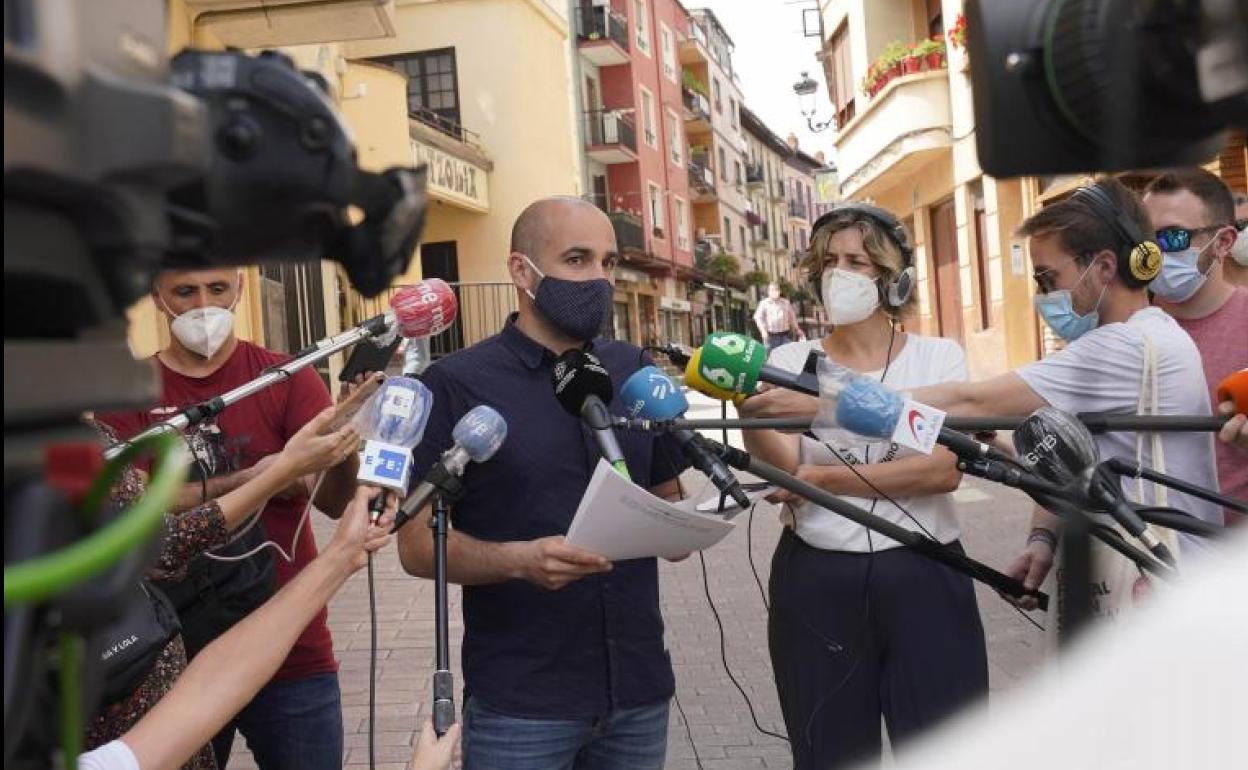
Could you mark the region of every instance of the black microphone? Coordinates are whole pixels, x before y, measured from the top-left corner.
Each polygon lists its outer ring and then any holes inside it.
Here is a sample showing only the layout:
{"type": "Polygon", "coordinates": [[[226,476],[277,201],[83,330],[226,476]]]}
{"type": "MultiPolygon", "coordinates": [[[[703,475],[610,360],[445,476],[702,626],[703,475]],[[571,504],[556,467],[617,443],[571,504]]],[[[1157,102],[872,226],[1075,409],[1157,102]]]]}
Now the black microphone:
{"type": "Polygon", "coordinates": [[[552,379],[556,399],[567,412],[583,420],[593,435],[603,457],[621,475],[631,480],[622,451],[612,429],[612,418],[607,407],[614,394],[610,374],[597,357],[583,350],[574,348],[559,356],[554,365],[552,379]]]}
{"type": "Polygon", "coordinates": [[[1123,529],[1143,543],[1157,558],[1170,566],[1174,565],[1173,555],[1126,501],[1120,486],[1099,464],[1099,451],[1089,431],[1078,418],[1049,406],[1038,409],[1023,421],[1013,435],[1013,441],[1021,461],[1042,477],[1059,484],[1075,484],[1098,506],[1104,508],[1123,529]]]}

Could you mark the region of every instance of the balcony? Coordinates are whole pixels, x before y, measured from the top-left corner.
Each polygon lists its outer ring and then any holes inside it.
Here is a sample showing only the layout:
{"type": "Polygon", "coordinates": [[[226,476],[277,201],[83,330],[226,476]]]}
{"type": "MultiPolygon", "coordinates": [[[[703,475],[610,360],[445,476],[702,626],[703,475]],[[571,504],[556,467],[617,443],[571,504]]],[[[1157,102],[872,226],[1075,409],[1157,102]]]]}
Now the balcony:
{"type": "Polygon", "coordinates": [[[633,124],[615,111],[590,111],[584,113],[586,122],[586,153],[592,159],[600,163],[609,164],[631,163],[637,160],[637,140],[633,124]]]}
{"type": "Polygon", "coordinates": [[[801,220],[809,221],[808,210],[805,202],[796,200],[789,200],[788,211],[789,217],[801,220]]]}
{"type": "Polygon", "coordinates": [[[690,34],[680,39],[678,52],[679,60],[682,65],[692,65],[708,63],[712,61],[706,34],[700,25],[696,22],[689,25],[690,34]]]}
{"type": "Polygon", "coordinates": [[[950,93],[947,70],[938,70],[903,76],[893,80],[870,100],[858,114],[840,129],[835,139],[841,198],[875,198],[910,178],[912,174],[939,157],[947,157],[952,154],[950,93]]]}
{"type": "Polygon", "coordinates": [[[620,252],[631,251],[645,251],[645,239],[643,229],[643,224],[640,218],[625,212],[616,211],[608,213],[608,217],[611,221],[614,229],[618,248],[620,252]]]}
{"type": "Polygon", "coordinates": [[[409,142],[415,164],[428,166],[428,194],[430,198],[470,212],[487,214],[490,210],[489,177],[494,167],[476,135],[455,123],[429,111],[409,112],[409,142]]]}
{"type": "Polygon", "coordinates": [[[264,48],[382,38],[392,38],[396,36],[395,3],[391,0],[322,0],[318,2],[303,0],[186,0],[186,8],[196,27],[209,32],[228,47],[247,48],[264,48]]]}
{"type": "Polygon", "coordinates": [[[717,198],[715,176],[711,169],[699,162],[691,161],[688,171],[691,198],[695,203],[714,202],[717,198]]]}
{"type": "Polygon", "coordinates": [[[746,171],[746,189],[750,191],[754,191],[762,189],[765,184],[764,170],[761,164],[752,162],[747,164],[746,171]]]}
{"type": "Polygon", "coordinates": [[[766,222],[750,228],[751,245],[755,247],[768,246],[770,238],[769,227],[766,222]]]}
{"type": "Polygon", "coordinates": [[[687,130],[691,132],[709,131],[712,127],[711,106],[706,96],[691,89],[685,88],[683,92],[684,116],[686,123],[687,130]]]}
{"type": "Polygon", "coordinates": [[[576,16],[578,49],[583,57],[599,67],[623,64],[630,62],[628,27],[626,20],[619,14],[603,6],[588,8],[582,7],[577,9],[576,16]]]}

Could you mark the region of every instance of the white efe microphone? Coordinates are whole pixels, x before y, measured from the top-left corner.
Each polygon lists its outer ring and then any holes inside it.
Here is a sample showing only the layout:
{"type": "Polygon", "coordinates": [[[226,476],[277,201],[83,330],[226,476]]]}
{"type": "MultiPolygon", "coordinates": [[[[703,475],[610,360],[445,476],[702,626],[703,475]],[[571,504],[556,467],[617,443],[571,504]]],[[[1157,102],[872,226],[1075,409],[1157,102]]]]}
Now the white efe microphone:
{"type": "MultiPolygon", "coordinates": [[[[387,380],[364,404],[353,420],[365,440],[356,480],[399,493],[405,492],[409,485],[412,463],[412,451],[420,442],[428,422],[434,400],[431,392],[419,379],[396,377],[387,380]]],[[[384,509],[385,497],[383,492],[374,502],[375,514],[384,509]]]]}
{"type": "Polygon", "coordinates": [[[431,468],[418,486],[401,504],[391,531],[395,532],[420,511],[436,493],[446,491],[447,484],[461,476],[469,462],[483,463],[490,459],[500,448],[507,435],[506,421],[497,411],[486,405],[478,405],[465,414],[456,424],[452,431],[453,444],[431,468]]]}

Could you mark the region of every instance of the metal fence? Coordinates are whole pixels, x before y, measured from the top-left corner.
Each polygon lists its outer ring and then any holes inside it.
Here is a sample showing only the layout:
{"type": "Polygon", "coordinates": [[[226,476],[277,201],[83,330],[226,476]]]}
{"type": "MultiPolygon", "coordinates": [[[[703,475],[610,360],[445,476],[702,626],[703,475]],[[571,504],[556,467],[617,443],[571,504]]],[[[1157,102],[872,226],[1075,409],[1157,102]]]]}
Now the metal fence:
{"type": "MultiPolygon", "coordinates": [[[[509,282],[447,282],[456,295],[458,309],[454,324],[447,330],[429,340],[430,355],[434,361],[500,332],[509,314],[518,310],[515,285],[509,282]]],[[[358,323],[388,308],[390,297],[403,287],[398,286],[390,289],[380,297],[368,301],[354,294],[344,325],[358,323]]]]}

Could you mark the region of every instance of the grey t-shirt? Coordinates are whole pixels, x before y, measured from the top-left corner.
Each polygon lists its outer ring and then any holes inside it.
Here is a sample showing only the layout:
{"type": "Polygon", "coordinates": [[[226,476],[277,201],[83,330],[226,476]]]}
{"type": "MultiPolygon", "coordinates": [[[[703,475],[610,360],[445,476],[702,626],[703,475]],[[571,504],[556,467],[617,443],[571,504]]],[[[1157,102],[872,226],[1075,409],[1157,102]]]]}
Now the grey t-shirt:
{"type": "MultiPolygon", "coordinates": [[[[1209,415],[1211,411],[1200,355],[1190,336],[1159,308],[1151,307],[1136,311],[1126,322],[1108,324],[1092,330],[1060,351],[1017,370],[1017,374],[1050,405],[1066,412],[1138,413],[1144,370],[1146,336],[1151,340],[1156,356],[1158,392],[1158,414],[1209,415]]],[[[1141,463],[1148,467],[1212,490],[1218,490],[1212,433],[1170,432],[1161,434],[1163,469],[1153,456],[1150,439],[1143,435],[1141,463]]],[[[1137,460],[1137,433],[1111,432],[1094,436],[1102,460],[1116,457],[1137,460]]],[[[1168,505],[1212,523],[1222,524],[1222,508],[1176,490],[1168,490],[1168,505]]],[[[1123,489],[1130,501],[1156,503],[1154,485],[1144,482],[1142,498],[1137,481],[1123,478],[1123,489]]],[[[1180,550],[1187,556],[1205,545],[1200,538],[1180,534],[1180,550]]]]}

